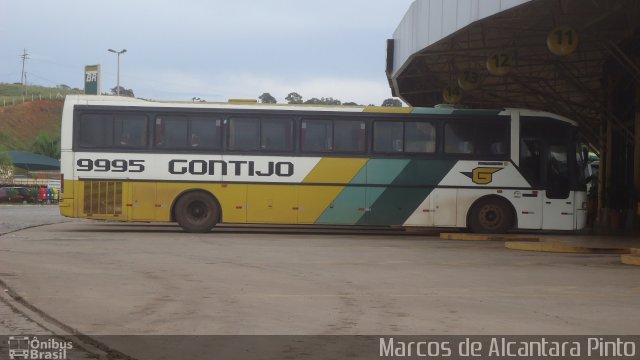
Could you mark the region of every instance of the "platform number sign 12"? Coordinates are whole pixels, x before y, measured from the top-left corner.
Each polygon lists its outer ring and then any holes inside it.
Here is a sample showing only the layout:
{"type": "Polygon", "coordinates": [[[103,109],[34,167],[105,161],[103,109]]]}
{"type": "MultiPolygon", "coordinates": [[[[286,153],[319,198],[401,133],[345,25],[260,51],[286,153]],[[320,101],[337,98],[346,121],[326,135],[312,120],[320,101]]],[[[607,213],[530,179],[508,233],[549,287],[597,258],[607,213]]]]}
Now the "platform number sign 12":
{"type": "Polygon", "coordinates": [[[499,51],[490,55],[487,60],[486,63],[487,68],[490,73],[497,76],[503,76],[508,74],[511,70],[513,66],[514,61],[513,56],[510,52],[504,51],[499,51]]]}
{"type": "Polygon", "coordinates": [[[575,29],[571,27],[567,26],[558,26],[549,33],[547,37],[547,46],[550,51],[554,54],[560,56],[564,56],[572,54],[577,49],[578,45],[578,35],[575,29]]]}

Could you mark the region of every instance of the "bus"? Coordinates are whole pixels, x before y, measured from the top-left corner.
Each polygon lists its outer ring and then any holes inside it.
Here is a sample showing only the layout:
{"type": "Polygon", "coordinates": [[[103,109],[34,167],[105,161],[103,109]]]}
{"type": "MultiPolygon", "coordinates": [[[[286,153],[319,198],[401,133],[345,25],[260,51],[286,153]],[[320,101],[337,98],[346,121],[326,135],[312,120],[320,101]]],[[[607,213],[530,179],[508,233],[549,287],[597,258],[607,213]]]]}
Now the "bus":
{"type": "Polygon", "coordinates": [[[432,108],[284,105],[233,103],[187,103],[150,101],[123,97],[70,95],[65,99],[61,129],[61,215],[71,217],[138,222],[177,222],[186,232],[209,232],[216,224],[263,224],[465,228],[478,233],[501,233],[514,229],[577,230],[585,227],[587,206],[583,156],[579,147],[578,127],[574,121],[547,112],[518,109],[480,110],[445,108],[432,108]]]}

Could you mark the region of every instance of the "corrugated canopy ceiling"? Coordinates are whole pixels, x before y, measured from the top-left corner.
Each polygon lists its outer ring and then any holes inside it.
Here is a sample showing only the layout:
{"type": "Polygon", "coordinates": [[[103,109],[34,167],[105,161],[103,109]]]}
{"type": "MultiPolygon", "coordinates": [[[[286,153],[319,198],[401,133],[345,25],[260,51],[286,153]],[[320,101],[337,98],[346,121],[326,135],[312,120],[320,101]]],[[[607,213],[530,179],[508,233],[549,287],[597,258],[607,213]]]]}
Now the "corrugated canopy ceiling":
{"type": "MultiPolygon", "coordinates": [[[[629,48],[638,47],[637,29],[640,25],[640,0],[552,0],[512,1],[506,9],[479,19],[460,29],[443,35],[441,39],[431,39],[426,46],[406,56],[407,44],[415,43],[416,32],[429,30],[427,5],[442,4],[442,0],[417,0],[422,6],[414,4],[394,35],[394,39],[388,54],[387,74],[394,94],[413,106],[432,106],[443,102],[443,90],[449,86],[457,87],[458,77],[467,70],[479,74],[480,82],[476,89],[462,92],[461,105],[479,108],[521,107],[551,111],[578,121],[581,125],[585,139],[597,145],[600,119],[608,111],[603,83],[603,70],[610,62],[622,68],[640,84],[639,66],[629,55],[629,48]],[[563,56],[554,55],[547,46],[547,36],[559,25],[567,25],[576,30],[578,37],[578,47],[572,54],[563,56]],[[487,58],[500,51],[511,54],[513,65],[509,73],[502,76],[492,75],[487,69],[487,58]],[[399,58],[402,63],[392,63],[399,58]]],[[[633,133],[622,119],[609,112],[617,129],[633,140],[633,133]]],[[[458,0],[458,7],[468,12],[464,5],[475,4],[475,0],[458,0]]],[[[442,18],[443,23],[455,19],[442,18]]]]}

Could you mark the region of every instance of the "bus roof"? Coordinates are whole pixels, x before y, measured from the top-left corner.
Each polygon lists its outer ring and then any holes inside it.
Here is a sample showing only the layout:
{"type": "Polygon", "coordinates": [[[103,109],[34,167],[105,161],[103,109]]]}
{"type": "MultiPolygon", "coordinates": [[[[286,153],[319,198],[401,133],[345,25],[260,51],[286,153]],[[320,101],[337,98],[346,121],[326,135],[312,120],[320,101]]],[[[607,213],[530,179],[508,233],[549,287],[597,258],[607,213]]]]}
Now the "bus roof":
{"type": "Polygon", "coordinates": [[[281,110],[347,112],[394,113],[404,113],[434,115],[483,115],[487,116],[496,115],[509,116],[514,112],[518,112],[521,116],[544,117],[559,120],[577,127],[577,122],[556,114],[543,111],[515,108],[493,109],[473,109],[459,108],[447,105],[440,105],[432,108],[422,107],[394,107],[335,105],[295,104],[272,104],[241,102],[222,103],[216,102],[165,101],[148,100],[128,97],[122,97],[102,95],[67,95],[66,102],[70,102],[76,105],[132,106],[143,107],[175,107],[211,109],[248,109],[281,110]]]}

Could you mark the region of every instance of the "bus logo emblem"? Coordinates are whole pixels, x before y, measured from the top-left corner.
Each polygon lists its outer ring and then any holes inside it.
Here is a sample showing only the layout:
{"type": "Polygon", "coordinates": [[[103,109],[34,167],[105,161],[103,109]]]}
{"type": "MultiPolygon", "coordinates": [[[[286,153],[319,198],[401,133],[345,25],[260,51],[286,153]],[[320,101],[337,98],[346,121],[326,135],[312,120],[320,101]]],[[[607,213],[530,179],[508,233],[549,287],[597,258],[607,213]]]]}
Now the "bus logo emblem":
{"type": "Polygon", "coordinates": [[[490,184],[493,180],[493,174],[503,169],[504,168],[484,167],[476,167],[470,172],[460,172],[471,179],[473,183],[483,185],[490,184]]]}

